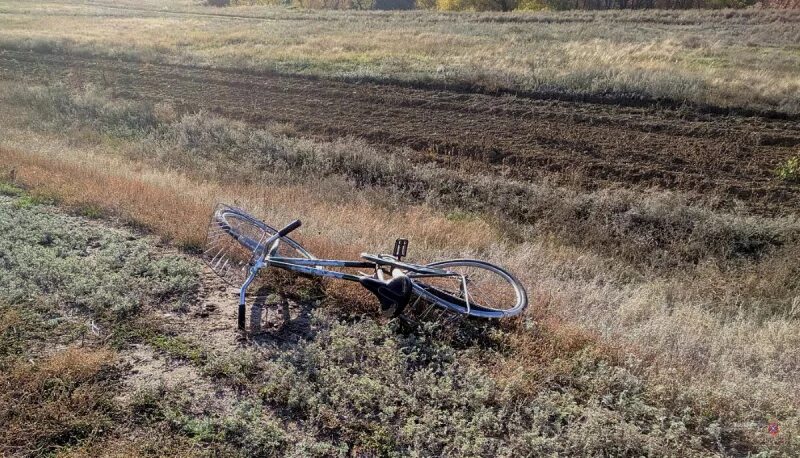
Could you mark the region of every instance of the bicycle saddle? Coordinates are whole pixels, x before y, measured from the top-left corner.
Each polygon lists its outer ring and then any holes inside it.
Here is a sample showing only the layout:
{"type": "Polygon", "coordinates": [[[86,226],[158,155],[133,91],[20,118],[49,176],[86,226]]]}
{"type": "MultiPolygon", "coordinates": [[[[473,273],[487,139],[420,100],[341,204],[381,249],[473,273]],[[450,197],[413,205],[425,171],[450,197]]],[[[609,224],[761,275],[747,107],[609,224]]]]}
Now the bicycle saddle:
{"type": "Polygon", "coordinates": [[[411,280],[404,275],[385,281],[369,277],[361,277],[359,281],[363,286],[377,297],[381,305],[383,315],[389,317],[395,317],[400,315],[410,300],[412,291],[412,285],[411,280]]]}

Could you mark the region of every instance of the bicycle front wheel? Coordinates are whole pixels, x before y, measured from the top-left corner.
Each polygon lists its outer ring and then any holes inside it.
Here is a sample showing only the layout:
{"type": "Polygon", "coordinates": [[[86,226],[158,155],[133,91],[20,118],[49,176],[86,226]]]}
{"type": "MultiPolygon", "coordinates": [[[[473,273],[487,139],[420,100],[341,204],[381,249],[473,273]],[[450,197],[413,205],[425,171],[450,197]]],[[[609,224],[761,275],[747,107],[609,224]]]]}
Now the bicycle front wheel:
{"type": "MultiPolygon", "coordinates": [[[[203,258],[216,274],[228,283],[235,286],[241,285],[248,276],[251,263],[253,258],[259,251],[270,248],[263,245],[270,237],[277,234],[278,230],[240,209],[222,204],[219,204],[213,213],[208,229],[203,258]]],[[[315,258],[297,242],[289,237],[282,237],[275,248],[275,252],[270,254],[283,257],[313,259],[315,258]]]]}
{"type": "Polygon", "coordinates": [[[425,266],[440,273],[408,273],[412,280],[414,292],[419,296],[435,304],[458,313],[484,318],[504,318],[518,315],[524,310],[528,303],[526,291],[522,285],[512,274],[501,268],[487,262],[469,259],[459,259],[433,263],[425,266]]]}

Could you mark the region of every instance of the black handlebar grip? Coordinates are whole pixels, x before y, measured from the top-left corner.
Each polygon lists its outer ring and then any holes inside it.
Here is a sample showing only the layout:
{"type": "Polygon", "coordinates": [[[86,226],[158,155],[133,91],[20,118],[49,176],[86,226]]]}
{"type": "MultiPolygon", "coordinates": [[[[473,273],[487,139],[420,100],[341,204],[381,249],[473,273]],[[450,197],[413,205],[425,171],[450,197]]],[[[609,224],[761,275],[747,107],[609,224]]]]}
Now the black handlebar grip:
{"type": "Polygon", "coordinates": [[[301,226],[302,224],[300,220],[295,220],[289,224],[278,232],[279,237],[283,237],[301,226]]]}

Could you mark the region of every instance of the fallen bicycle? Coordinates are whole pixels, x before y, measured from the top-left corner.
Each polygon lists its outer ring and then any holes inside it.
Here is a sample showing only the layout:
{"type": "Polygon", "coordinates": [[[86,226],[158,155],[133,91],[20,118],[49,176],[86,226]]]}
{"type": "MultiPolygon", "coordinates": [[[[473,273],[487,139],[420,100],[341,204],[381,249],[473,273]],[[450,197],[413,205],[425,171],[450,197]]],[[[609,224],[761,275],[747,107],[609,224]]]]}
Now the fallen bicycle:
{"type": "Polygon", "coordinates": [[[228,282],[240,286],[238,317],[238,328],[245,329],[245,303],[248,288],[261,270],[267,268],[278,268],[310,276],[333,278],[348,281],[358,282],[377,297],[385,316],[398,317],[414,297],[456,314],[492,319],[510,317],[520,314],[527,305],[526,291],[519,281],[507,271],[488,262],[472,259],[454,259],[422,265],[404,262],[408,246],[408,240],[397,239],[392,255],[362,253],[360,261],[318,259],[287,235],[301,226],[299,219],[278,230],[240,209],[225,205],[218,205],[211,218],[204,256],[213,271],[228,282]],[[367,269],[373,271],[372,275],[347,273],[333,269],[367,269]]]}

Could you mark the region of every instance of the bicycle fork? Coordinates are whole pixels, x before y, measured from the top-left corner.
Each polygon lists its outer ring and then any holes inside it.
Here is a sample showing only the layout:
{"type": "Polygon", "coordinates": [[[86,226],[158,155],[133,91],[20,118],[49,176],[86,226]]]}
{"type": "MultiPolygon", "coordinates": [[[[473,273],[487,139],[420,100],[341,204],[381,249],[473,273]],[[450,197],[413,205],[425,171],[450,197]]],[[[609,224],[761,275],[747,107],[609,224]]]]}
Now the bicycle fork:
{"type": "Polygon", "coordinates": [[[241,287],[239,296],[238,317],[238,329],[244,332],[246,325],[246,291],[249,286],[255,278],[258,272],[259,268],[252,266],[249,275],[241,287]]]}
{"type": "Polygon", "coordinates": [[[254,254],[252,264],[249,271],[249,275],[241,287],[239,297],[238,316],[237,318],[239,330],[244,331],[246,327],[246,290],[254,280],[260,269],[268,265],[264,261],[267,256],[271,255],[277,251],[277,243],[280,239],[301,226],[300,220],[295,220],[270,237],[264,242],[260,242],[254,250],[254,254]],[[268,253],[266,247],[271,247],[268,253]]]}

